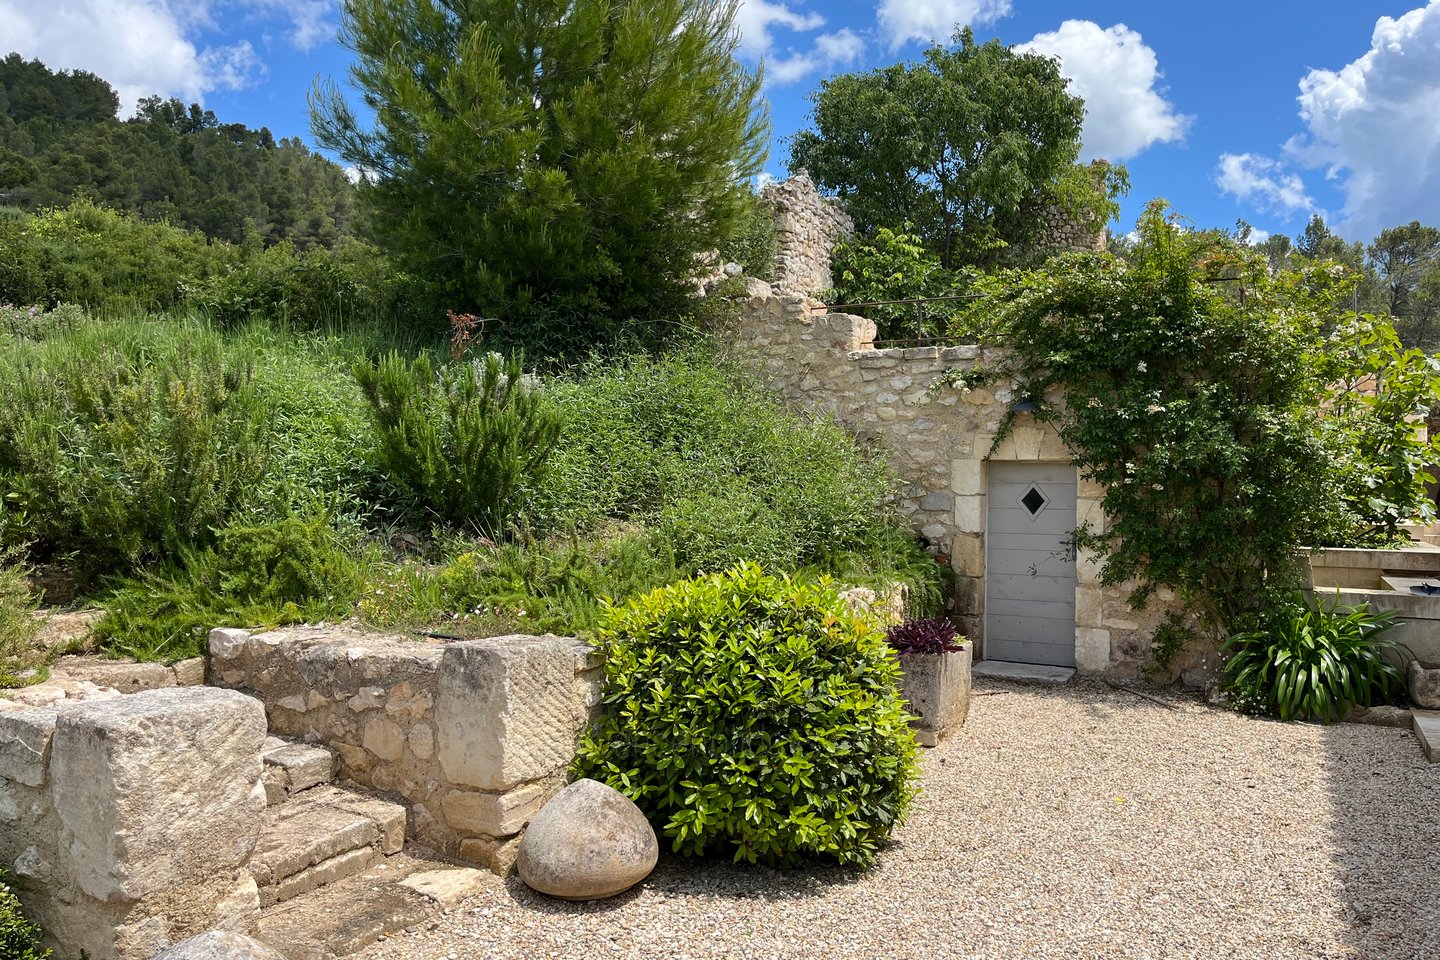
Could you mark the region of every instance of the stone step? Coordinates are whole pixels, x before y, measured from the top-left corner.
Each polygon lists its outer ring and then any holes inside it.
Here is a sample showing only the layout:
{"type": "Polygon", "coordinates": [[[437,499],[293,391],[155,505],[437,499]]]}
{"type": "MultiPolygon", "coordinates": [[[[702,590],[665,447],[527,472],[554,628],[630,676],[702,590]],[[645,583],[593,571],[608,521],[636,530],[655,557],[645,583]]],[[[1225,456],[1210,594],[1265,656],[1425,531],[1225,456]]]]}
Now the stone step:
{"type": "Polygon", "coordinates": [[[1073,668],[1019,663],[993,660],[976,661],[972,666],[972,675],[976,676],[1008,680],[1016,682],[1042,684],[1064,684],[1073,678],[1076,672],[1073,668]]]}
{"type": "Polygon", "coordinates": [[[489,871],[458,867],[442,861],[423,848],[411,847],[359,873],[263,910],[258,925],[257,937],[289,960],[333,960],[357,952],[386,935],[396,933],[470,896],[501,886],[504,882],[489,871]]]}
{"type": "Polygon", "coordinates": [[[262,778],[269,805],[281,804],[294,795],[313,788],[331,783],[339,766],[335,752],[321,745],[292,742],[270,736],[261,755],[264,763],[262,778]]]}
{"type": "Polygon", "coordinates": [[[1424,755],[1432,762],[1440,762],[1440,711],[1417,709],[1412,710],[1413,731],[1424,755]]]}
{"type": "Polygon", "coordinates": [[[262,907],[278,903],[368,869],[388,855],[398,853],[403,847],[406,829],[405,806],[332,786],[317,786],[289,798],[285,803],[269,807],[249,868],[259,888],[262,907]]]}

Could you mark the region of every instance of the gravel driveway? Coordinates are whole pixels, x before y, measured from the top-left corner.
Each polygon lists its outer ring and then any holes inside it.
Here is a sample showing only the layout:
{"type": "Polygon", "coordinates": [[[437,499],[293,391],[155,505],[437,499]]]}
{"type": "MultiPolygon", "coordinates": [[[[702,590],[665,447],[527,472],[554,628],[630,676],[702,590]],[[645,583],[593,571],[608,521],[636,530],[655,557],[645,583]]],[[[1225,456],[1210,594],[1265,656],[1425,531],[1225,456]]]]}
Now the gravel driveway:
{"type": "Polygon", "coordinates": [[[1090,680],[1049,689],[980,681],[967,725],[937,749],[924,752],[923,790],[909,821],[871,871],[856,873],[823,868],[791,873],[667,857],[642,887],[607,902],[569,905],[531,894],[517,879],[469,901],[431,924],[396,936],[358,955],[368,960],[573,957],[1060,958],[1440,958],[1440,766],[1425,763],[1409,731],[1352,725],[1290,725],[1251,719],[1181,700],[1173,712],[1090,680]]]}

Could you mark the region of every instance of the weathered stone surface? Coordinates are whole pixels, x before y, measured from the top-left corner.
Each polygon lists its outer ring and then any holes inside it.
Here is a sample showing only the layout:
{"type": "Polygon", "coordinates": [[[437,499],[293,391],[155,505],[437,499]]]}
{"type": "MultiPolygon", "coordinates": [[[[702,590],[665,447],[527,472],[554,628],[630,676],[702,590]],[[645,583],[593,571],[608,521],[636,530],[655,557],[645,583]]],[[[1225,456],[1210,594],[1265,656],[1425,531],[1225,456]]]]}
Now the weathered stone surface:
{"type": "Polygon", "coordinates": [[[248,645],[251,637],[251,631],[233,628],[216,628],[211,630],[208,636],[208,645],[211,656],[219,660],[227,660],[234,659],[244,652],[248,645]]]}
{"type": "Polygon", "coordinates": [[[460,845],[460,855],[463,860],[483,865],[495,874],[503,877],[508,876],[514,871],[522,838],[518,836],[501,839],[482,837],[463,840],[460,845]]]}
{"type": "Polygon", "coordinates": [[[406,742],[406,732],[400,725],[388,719],[378,717],[369,721],[363,729],[362,745],[382,760],[392,761],[399,760],[403,755],[406,742]]]}
{"type": "Polygon", "coordinates": [[[260,905],[262,909],[289,900],[345,878],[364,872],[382,857],[374,847],[366,846],[353,850],[347,851],[308,867],[273,884],[259,887],[260,905]]]}
{"type": "Polygon", "coordinates": [[[548,793],[539,785],[532,784],[520,787],[503,794],[489,794],[458,790],[450,792],[442,800],[442,811],[448,823],[458,830],[471,834],[478,834],[498,838],[518,833],[540,809],[548,793]]]}
{"type": "Polygon", "coordinates": [[[169,668],[177,686],[199,686],[205,684],[205,675],[206,663],[204,657],[195,657],[176,662],[169,668]]]}
{"type": "Polygon", "coordinates": [[[286,960],[281,954],[248,936],[226,931],[209,931],[175,945],[157,955],[153,960],[286,960]]]}
{"type": "Polygon", "coordinates": [[[917,742],[925,746],[934,746],[950,732],[962,726],[968,715],[971,687],[971,647],[967,644],[962,651],[940,654],[911,653],[900,656],[902,671],[900,690],[908,705],[909,712],[919,717],[915,723],[917,742]]]}
{"type": "Polygon", "coordinates": [[[0,778],[11,780],[32,787],[38,786],[44,781],[49,763],[51,743],[56,724],[57,711],[44,708],[30,708],[0,714],[0,778]]]}
{"type": "Polygon", "coordinates": [[[1377,705],[1370,708],[1355,708],[1346,719],[1348,722],[1387,727],[1409,729],[1412,724],[1411,712],[1403,708],[1387,705],[1377,705]]]}
{"type": "Polygon", "coordinates": [[[466,899],[494,886],[498,881],[493,873],[467,868],[456,868],[418,872],[401,881],[401,885],[433,901],[442,907],[448,909],[466,899]]]}
{"type": "Polygon", "coordinates": [[[333,778],[338,763],[335,752],[323,746],[299,743],[287,743],[279,747],[267,750],[262,756],[268,772],[273,768],[279,775],[279,782],[286,794],[294,794],[318,785],[329,783],[333,778]]]}
{"type": "Polygon", "coordinates": [[[360,849],[368,849],[378,844],[380,833],[374,821],[367,817],[326,805],[302,801],[298,798],[271,811],[249,865],[250,872],[262,890],[334,857],[360,849]]]}
{"type": "Polygon", "coordinates": [[[145,951],[205,930],[258,907],[244,866],[254,848],[265,804],[259,754],[265,738],[265,716],[260,702],[231,691],[194,687],[149,691],[111,700],[80,703],[60,712],[52,741],[51,788],[59,823],[60,870],[78,891],[126,915],[120,927],[100,913],[81,911],[70,934],[55,933],[72,950],[84,949],[97,960],[146,955],[145,951]]]}
{"type": "Polygon", "coordinates": [[[564,770],[573,757],[576,737],[585,720],[585,711],[576,698],[575,665],[581,642],[557,637],[504,637],[447,645],[441,662],[436,710],[439,761],[449,782],[496,792],[564,770]]]}
{"type": "Polygon", "coordinates": [[[1419,708],[1430,710],[1440,710],[1440,666],[1412,661],[1409,665],[1407,673],[1407,682],[1410,698],[1419,708]]]}
{"type": "Polygon", "coordinates": [[[650,874],[658,860],[659,848],[655,832],[638,807],[626,797],[607,785],[583,778],[563,789],[537,814],[521,842],[517,864],[520,877],[533,890],[568,900],[593,900],[620,894],[650,874]]]}
{"type": "Polygon", "coordinates": [[[1440,711],[1434,711],[1418,709],[1413,711],[1412,728],[1424,756],[1431,762],[1440,762],[1440,711]]]}
{"type": "Polygon", "coordinates": [[[74,679],[88,681],[104,687],[110,687],[122,693],[132,693],[176,686],[175,674],[164,664],[149,662],[142,663],[86,656],[82,657],[61,657],[56,664],[57,670],[74,679]]]}

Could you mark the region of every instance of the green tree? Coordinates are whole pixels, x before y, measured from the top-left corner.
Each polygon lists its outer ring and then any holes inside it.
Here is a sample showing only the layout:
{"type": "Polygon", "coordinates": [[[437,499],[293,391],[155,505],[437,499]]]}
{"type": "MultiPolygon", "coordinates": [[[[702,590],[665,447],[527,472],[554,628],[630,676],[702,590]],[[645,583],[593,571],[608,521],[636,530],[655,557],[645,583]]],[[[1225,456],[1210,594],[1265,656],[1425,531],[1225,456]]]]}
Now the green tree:
{"type": "Polygon", "coordinates": [[[1404,342],[1408,345],[1433,338],[1435,317],[1430,308],[1428,292],[1421,289],[1429,273],[1440,266],[1440,229],[1412,221],[1408,224],[1383,230],[1367,248],[1369,260],[1378,276],[1383,306],[1392,316],[1404,342]]]}
{"type": "Polygon", "coordinates": [[[312,95],[312,127],[318,140],[373,179],[361,193],[378,237],[405,263],[446,282],[458,307],[534,323],[538,307],[589,316],[569,336],[608,330],[629,317],[660,317],[699,270],[699,255],[719,247],[743,214],[743,179],[759,170],[768,127],[759,99],[759,78],[736,64],[735,0],[346,0],[341,40],[359,56],[350,76],[375,114],[375,127],[367,130],[333,84],[312,95]]]}
{"type": "Polygon", "coordinates": [[[821,187],[839,194],[862,232],[910,225],[940,257],[944,267],[992,262],[1005,247],[1031,239],[1035,209],[1061,196],[1073,211],[1090,216],[1100,228],[1116,210],[1110,202],[1123,183],[1123,170],[1106,170],[1104,189],[1096,190],[1086,169],[1077,167],[1084,102],[1068,93],[1056,61],[1034,53],[1018,53],[995,40],[978,45],[968,27],[956,36],[957,47],[932,46],[921,62],[832,77],[813,96],[812,129],[799,133],[791,142],[790,169],[807,169],[821,187]]]}

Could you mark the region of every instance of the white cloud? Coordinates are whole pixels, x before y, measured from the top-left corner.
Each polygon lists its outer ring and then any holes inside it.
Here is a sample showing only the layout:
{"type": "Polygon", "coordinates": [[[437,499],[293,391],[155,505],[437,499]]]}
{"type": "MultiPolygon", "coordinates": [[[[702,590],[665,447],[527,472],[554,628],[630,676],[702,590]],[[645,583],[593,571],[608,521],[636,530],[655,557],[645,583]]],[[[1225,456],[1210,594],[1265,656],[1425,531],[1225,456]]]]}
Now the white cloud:
{"type": "Polygon", "coordinates": [[[165,0],[55,0],[47,5],[25,0],[0,0],[0,19],[5,36],[0,53],[15,51],[28,58],[38,58],[52,69],[82,69],[96,74],[111,83],[120,95],[122,116],[132,114],[139,99],[152,93],[200,102],[209,91],[249,87],[265,69],[249,41],[204,43],[200,36],[220,31],[220,13],[233,14],[245,20],[284,17],[289,41],[301,50],[309,49],[334,31],[329,17],[335,6],[328,0],[198,0],[188,3],[165,0]]]}
{"type": "Polygon", "coordinates": [[[1216,173],[1216,181],[1223,193],[1230,194],[1260,210],[1284,214],[1307,213],[1316,210],[1315,201],[1310,197],[1300,176],[1287,170],[1283,164],[1275,159],[1251,153],[1231,154],[1222,154],[1216,173]]]}
{"type": "Polygon", "coordinates": [[[958,26],[988,24],[1011,13],[1011,0],[881,0],[878,11],[879,26],[888,36],[892,52],[912,40],[924,43],[949,41],[958,26]]]}
{"type": "Polygon", "coordinates": [[[1182,141],[1194,118],[1179,113],[1158,85],[1162,77],[1155,51],[1144,43],[1142,35],[1121,23],[1104,30],[1090,21],[1067,20],[1054,32],[1040,34],[1016,49],[1059,58],[1062,73],[1070,82],[1070,91],[1086,100],[1086,115],[1083,132],[1083,159],[1127,160],[1155,143],[1182,141]]]}
{"type": "Polygon", "coordinates": [[[1366,239],[1386,227],[1412,220],[1440,223],[1440,0],[1432,1],[1397,18],[1381,17],[1375,25],[1369,51],[1339,70],[1313,69],[1300,82],[1300,114],[1308,132],[1286,144],[1290,155],[1307,166],[1324,168],[1342,189],[1346,202],[1336,230],[1353,239],[1366,239]]]}
{"type": "Polygon", "coordinates": [[[825,18],[817,13],[796,11],[785,3],[774,3],[767,0],[741,0],[736,15],[736,23],[741,39],[740,48],[742,53],[753,58],[758,58],[770,53],[775,44],[772,27],[777,25],[789,30],[799,32],[816,30],[825,24],[825,18]]]}
{"type": "Polygon", "coordinates": [[[781,85],[794,82],[820,70],[828,72],[856,64],[864,53],[865,40],[848,27],[834,33],[823,34],[817,37],[811,50],[803,53],[793,53],[785,57],[771,57],[766,60],[766,80],[771,83],[781,85]]]}

